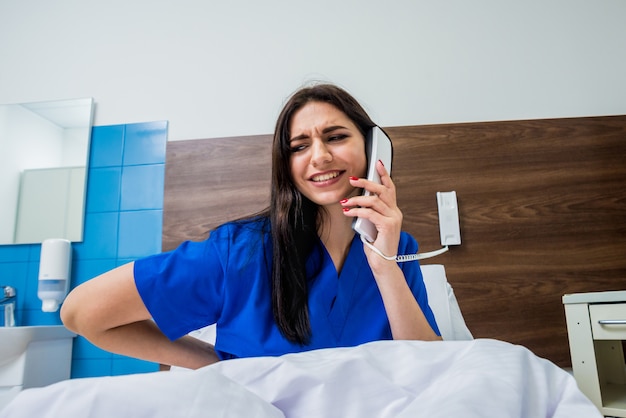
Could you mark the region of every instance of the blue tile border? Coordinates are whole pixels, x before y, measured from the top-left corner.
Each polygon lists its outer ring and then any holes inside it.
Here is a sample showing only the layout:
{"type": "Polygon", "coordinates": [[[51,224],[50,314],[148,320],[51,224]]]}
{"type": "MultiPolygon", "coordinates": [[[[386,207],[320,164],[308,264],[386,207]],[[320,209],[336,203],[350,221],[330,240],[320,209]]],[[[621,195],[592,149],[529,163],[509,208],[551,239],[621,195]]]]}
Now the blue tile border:
{"type": "Polygon", "coordinates": [[[161,251],[162,229],[162,210],[146,210],[144,211],[132,211],[120,213],[120,233],[119,246],[117,256],[119,258],[130,258],[132,259],[152,255],[161,251]]]}
{"type": "MultiPolygon", "coordinates": [[[[140,257],[160,252],[161,246],[165,159],[168,122],[158,121],[145,123],[93,127],[90,154],[83,242],[72,243],[72,288],[100,274],[140,257]]],[[[59,312],[50,313],[42,312],[41,303],[37,296],[40,244],[0,245],[0,283],[16,286],[18,297],[17,316],[21,325],[55,325],[61,323],[59,312]]],[[[72,377],[89,377],[154,371],[158,370],[158,365],[109,353],[94,346],[82,337],[77,337],[74,342],[72,366],[72,377]]]]}
{"type": "Polygon", "coordinates": [[[7,262],[28,261],[30,257],[31,253],[31,245],[0,245],[0,263],[7,262]]]}
{"type": "Polygon", "coordinates": [[[162,209],[163,205],[165,164],[152,164],[148,165],[125,166],[122,171],[121,190],[121,200],[120,209],[123,211],[149,209],[162,209]]]}
{"type": "Polygon", "coordinates": [[[92,132],[90,150],[90,169],[93,168],[111,166],[121,166],[123,159],[124,139],[125,129],[125,125],[112,125],[92,128],[92,132]]]}
{"type": "Polygon", "coordinates": [[[126,139],[124,149],[123,165],[156,164],[165,163],[166,150],[167,130],[168,123],[164,121],[159,122],[153,122],[132,124],[126,125],[126,139]]]}
{"type": "Polygon", "coordinates": [[[119,212],[105,212],[101,213],[90,213],[86,214],[85,221],[84,242],[73,244],[77,256],[81,259],[92,259],[115,258],[117,252],[118,240],[119,212]]]}
{"type": "Polygon", "coordinates": [[[120,195],[122,171],[122,167],[104,167],[91,169],[89,173],[86,206],[86,213],[96,212],[117,211],[120,209],[120,195]]]}

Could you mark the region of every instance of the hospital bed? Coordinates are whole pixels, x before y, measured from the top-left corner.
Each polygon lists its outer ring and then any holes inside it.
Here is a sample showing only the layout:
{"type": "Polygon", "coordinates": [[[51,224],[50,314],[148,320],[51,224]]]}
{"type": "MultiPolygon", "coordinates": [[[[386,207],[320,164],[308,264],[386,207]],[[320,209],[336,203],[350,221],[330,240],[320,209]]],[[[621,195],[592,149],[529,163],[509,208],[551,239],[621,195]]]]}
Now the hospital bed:
{"type": "MultiPolygon", "coordinates": [[[[598,410],[580,391],[571,375],[551,362],[534,354],[525,347],[492,339],[474,339],[466,325],[452,288],[448,282],[443,265],[423,265],[422,269],[431,305],[445,341],[431,342],[409,341],[377,341],[354,347],[325,349],[274,357],[245,358],[225,361],[196,370],[176,368],[166,371],[121,376],[72,379],[41,388],[28,389],[20,393],[0,414],[0,418],[73,416],[80,417],[290,417],[322,418],[337,417],[517,417],[521,418],[536,417],[600,417],[598,410]]],[[[193,333],[196,337],[212,342],[214,330],[210,327],[193,333]]]]}

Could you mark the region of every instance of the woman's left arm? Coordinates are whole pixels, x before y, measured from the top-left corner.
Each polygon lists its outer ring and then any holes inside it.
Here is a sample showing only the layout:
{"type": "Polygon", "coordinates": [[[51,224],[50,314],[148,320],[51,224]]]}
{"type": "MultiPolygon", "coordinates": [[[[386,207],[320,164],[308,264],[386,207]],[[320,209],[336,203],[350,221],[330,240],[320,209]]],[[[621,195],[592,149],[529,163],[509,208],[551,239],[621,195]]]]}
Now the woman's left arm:
{"type": "MultiPolygon", "coordinates": [[[[407,282],[403,272],[395,261],[385,259],[365,245],[365,253],[382,297],[394,339],[417,340],[440,340],[429,323],[407,282]]],[[[351,209],[343,212],[348,216],[355,217],[364,217],[374,224],[378,232],[376,239],[372,244],[382,253],[390,256],[395,255],[398,248],[402,223],[402,213],[396,203],[396,195],[395,186],[383,164],[379,161],[376,165],[383,184],[377,184],[364,179],[351,179],[351,184],[356,187],[364,188],[370,191],[373,195],[353,197],[342,202],[343,206],[351,209]]]]}
{"type": "Polygon", "coordinates": [[[431,326],[407,283],[403,272],[395,261],[385,260],[371,250],[367,249],[370,266],[375,263],[377,268],[371,267],[382,298],[391,328],[393,339],[414,340],[441,340],[431,326]],[[379,266],[379,264],[390,264],[387,266],[379,266]],[[370,260],[376,257],[381,260],[370,260]]]}

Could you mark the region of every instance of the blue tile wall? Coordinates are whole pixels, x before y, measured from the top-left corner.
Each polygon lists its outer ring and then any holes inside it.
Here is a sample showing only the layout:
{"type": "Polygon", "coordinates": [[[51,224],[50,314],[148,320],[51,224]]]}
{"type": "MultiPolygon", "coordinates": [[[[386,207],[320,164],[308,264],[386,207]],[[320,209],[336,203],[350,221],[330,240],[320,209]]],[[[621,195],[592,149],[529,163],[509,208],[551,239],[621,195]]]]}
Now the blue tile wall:
{"type": "MultiPolygon", "coordinates": [[[[94,127],[92,131],[83,242],[73,244],[72,282],[73,287],[115,267],[140,257],[160,252],[161,245],[165,158],[167,138],[167,121],[94,127]]],[[[50,325],[61,324],[59,313],[46,313],[41,311],[41,302],[37,297],[40,244],[26,245],[0,245],[0,284],[14,286],[18,291],[17,308],[17,319],[19,325],[50,325]]],[[[79,336],[74,341],[72,368],[72,377],[91,377],[157,371],[159,365],[114,354],[101,350],[79,336]]]]}

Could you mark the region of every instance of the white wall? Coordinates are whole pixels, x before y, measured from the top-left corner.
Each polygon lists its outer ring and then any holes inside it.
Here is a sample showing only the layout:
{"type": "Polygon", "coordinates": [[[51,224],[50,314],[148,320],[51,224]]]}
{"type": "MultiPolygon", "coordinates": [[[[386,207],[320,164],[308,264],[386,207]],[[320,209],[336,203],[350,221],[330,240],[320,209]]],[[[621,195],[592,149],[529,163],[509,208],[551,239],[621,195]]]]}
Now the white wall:
{"type": "Polygon", "coordinates": [[[302,83],[312,79],[330,80],[347,88],[369,109],[372,116],[382,126],[472,121],[626,114],[626,1],[622,0],[404,0],[390,1],[370,0],[266,1],[156,0],[0,0],[0,103],[24,102],[92,96],[96,101],[95,125],[101,125],[169,119],[170,140],[269,133],[284,99],[302,83]]]}

